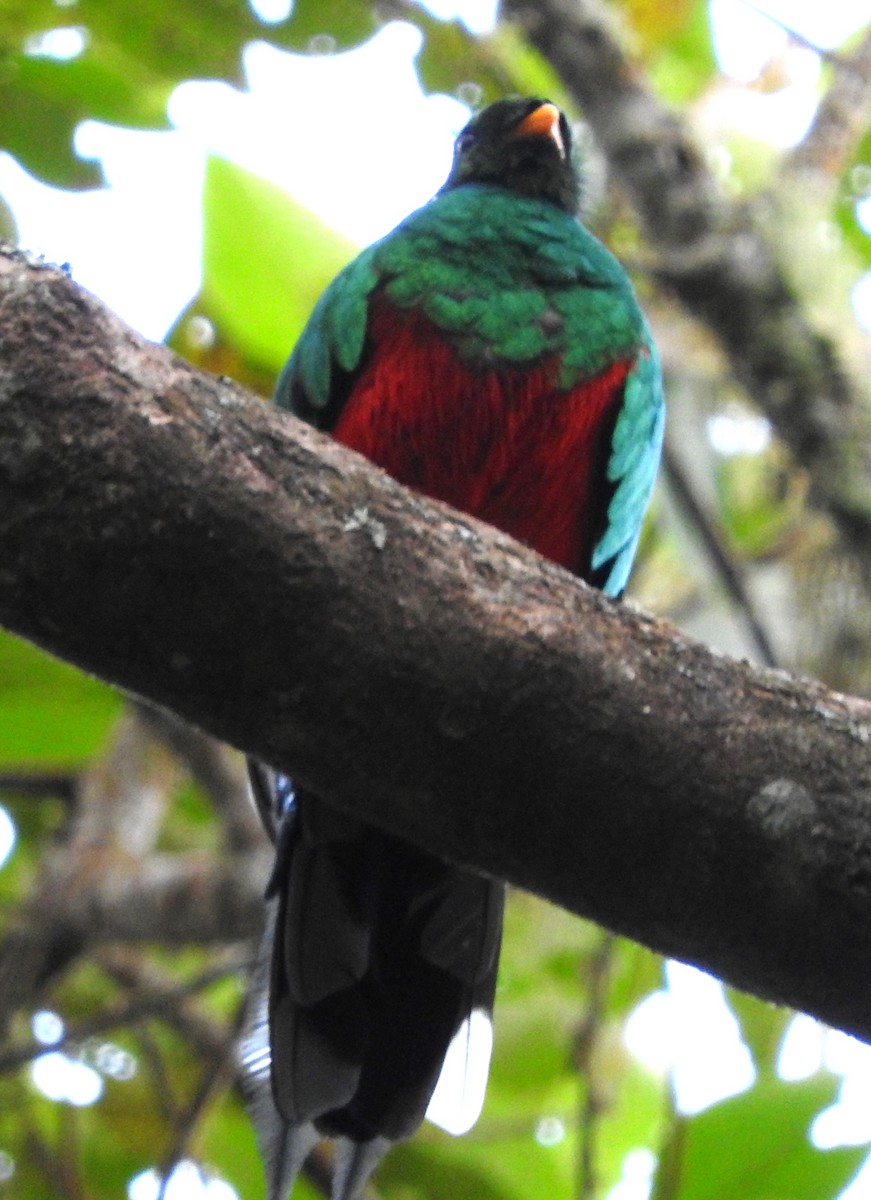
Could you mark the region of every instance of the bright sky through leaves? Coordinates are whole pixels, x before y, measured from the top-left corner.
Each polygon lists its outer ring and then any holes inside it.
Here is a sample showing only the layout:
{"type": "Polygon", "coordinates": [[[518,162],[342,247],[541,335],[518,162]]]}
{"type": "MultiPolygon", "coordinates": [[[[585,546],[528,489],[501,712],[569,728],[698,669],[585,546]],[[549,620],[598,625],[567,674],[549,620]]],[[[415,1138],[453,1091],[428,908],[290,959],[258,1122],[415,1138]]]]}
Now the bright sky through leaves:
{"type": "MultiPolygon", "coordinates": [[[[111,190],[76,194],[54,190],[32,180],[6,155],[0,155],[0,190],[14,206],[23,244],[57,262],[70,262],[75,276],[148,336],[160,338],[198,288],[200,251],[199,202],[204,155],[209,150],[225,155],[279,183],[361,245],[379,236],[431,195],[447,174],[452,139],[468,112],[458,101],[445,96],[423,97],[413,68],[420,35],[408,25],[392,21],[365,47],[336,56],[287,56],[261,44],[250,47],[245,58],[250,87],[247,95],[218,83],[188,83],[177,89],[169,109],[178,131],[169,133],[132,132],[86,121],[75,141],[80,154],[102,158],[111,190]]],[[[722,63],[736,78],[759,71],[760,53],[776,53],[786,39],[783,31],[740,0],[712,0],[715,38],[722,63]]],[[[802,51],[805,75],[784,96],[732,93],[729,98],[738,120],[779,140],[800,136],[812,113],[817,65],[802,51]]],[[[785,0],[768,4],[803,35],[825,47],[836,44],[867,19],[867,0],[785,0]]],[[[487,28],[493,17],[493,0],[460,3],[443,0],[431,6],[441,17],[462,13],[474,29],[487,28]]],[[[263,14],[276,20],[286,0],[270,0],[263,14]]]]}

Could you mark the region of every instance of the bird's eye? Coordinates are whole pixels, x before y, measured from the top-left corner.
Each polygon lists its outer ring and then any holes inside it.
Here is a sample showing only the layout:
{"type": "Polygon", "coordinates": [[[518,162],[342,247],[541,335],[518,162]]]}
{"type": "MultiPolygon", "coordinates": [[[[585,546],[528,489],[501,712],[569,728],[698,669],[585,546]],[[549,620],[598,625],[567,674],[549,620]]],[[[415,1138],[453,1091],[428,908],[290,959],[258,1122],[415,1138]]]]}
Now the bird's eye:
{"type": "Polygon", "coordinates": [[[474,135],[470,132],[466,131],[461,133],[457,138],[455,144],[455,152],[457,156],[463,155],[470,149],[474,142],[474,135]]]}

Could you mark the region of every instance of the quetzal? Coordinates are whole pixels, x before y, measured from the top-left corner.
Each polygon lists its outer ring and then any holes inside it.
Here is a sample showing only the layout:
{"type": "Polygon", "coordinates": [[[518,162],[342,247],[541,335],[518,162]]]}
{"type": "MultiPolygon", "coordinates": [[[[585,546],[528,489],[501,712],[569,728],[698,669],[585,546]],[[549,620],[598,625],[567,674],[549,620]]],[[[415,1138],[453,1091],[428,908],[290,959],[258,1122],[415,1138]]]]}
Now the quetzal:
{"type": "MultiPolygon", "coordinates": [[[[276,402],[367,456],[402,483],[501,528],[614,597],[624,590],[658,463],[663,423],[662,389],[656,352],[625,272],[578,220],[581,186],[566,118],[542,98],[498,101],[473,117],[457,138],[452,169],[440,193],[347,266],[322,295],[278,382],[276,402]]],[[[264,962],[254,982],[243,1049],[249,1096],[266,1157],[271,1200],[285,1200],[303,1158],[322,1134],[337,1138],[335,1199],[353,1200],[387,1145],[414,1132],[428,1110],[449,1046],[456,1079],[439,1087],[438,1106],[455,1132],[471,1126],[482,1104],[502,920],[503,884],[446,862],[324,804],[317,796],[252,763],[254,791],[276,844],[264,962]]]]}

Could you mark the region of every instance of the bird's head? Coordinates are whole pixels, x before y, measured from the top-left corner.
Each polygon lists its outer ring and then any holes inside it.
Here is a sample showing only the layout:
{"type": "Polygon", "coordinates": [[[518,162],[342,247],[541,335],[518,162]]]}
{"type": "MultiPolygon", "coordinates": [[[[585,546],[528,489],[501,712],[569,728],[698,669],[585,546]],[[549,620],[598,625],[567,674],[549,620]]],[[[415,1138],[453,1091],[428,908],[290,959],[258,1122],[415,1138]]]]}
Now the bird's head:
{"type": "Polygon", "coordinates": [[[495,184],[525,196],[546,199],[571,214],[576,213],[580,200],[580,179],[572,155],[572,137],[566,117],[553,103],[540,98],[500,100],[474,115],[456,139],[452,169],[442,190],[447,191],[471,183],[495,184]]]}

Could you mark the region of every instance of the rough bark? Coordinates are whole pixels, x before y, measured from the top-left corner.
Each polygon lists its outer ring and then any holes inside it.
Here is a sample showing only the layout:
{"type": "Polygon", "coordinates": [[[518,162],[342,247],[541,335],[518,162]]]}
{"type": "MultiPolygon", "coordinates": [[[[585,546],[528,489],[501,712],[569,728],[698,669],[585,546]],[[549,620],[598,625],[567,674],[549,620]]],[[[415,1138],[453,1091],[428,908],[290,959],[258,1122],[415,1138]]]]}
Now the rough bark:
{"type": "Polygon", "coordinates": [[[871,942],[871,704],[716,655],[628,605],[614,604],[495,531],[407,492],[357,456],[134,334],[58,271],[11,252],[0,257],[0,621],[23,635],[282,768],[332,800],[438,853],[500,876],[763,996],[805,1009],[859,1035],[871,1036],[868,971],[871,942]]]}

